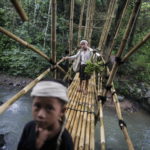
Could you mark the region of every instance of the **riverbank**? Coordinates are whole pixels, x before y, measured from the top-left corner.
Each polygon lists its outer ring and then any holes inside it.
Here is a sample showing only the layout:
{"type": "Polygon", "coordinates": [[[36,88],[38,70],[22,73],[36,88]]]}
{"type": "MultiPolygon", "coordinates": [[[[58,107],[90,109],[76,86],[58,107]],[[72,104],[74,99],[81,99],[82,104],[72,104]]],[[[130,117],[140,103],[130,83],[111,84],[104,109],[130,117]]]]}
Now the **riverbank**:
{"type": "Polygon", "coordinates": [[[22,88],[26,86],[26,85],[32,81],[32,79],[31,78],[21,77],[16,77],[5,74],[0,74],[0,86],[7,88],[11,88],[9,89],[14,88],[22,88]]]}
{"type": "MultiPolygon", "coordinates": [[[[4,88],[10,89],[14,88],[21,89],[31,82],[34,79],[23,77],[16,77],[5,74],[0,74],[0,86],[2,87],[6,87],[4,88]]],[[[120,105],[123,111],[131,112],[135,112],[136,111],[140,108],[137,102],[136,104],[134,101],[124,98],[123,100],[121,97],[121,100],[120,105]]],[[[106,102],[105,105],[106,106],[115,108],[113,107],[115,107],[113,103],[114,102],[110,102],[112,101],[110,100],[106,102]]]]}
{"type": "MultiPolygon", "coordinates": [[[[29,121],[31,117],[31,104],[30,97],[29,95],[25,95],[18,101],[13,105],[12,104],[11,108],[2,115],[0,115],[1,124],[0,125],[0,149],[3,148],[3,150],[15,150],[20,136],[25,123],[29,121]]],[[[127,123],[129,132],[135,146],[135,149],[139,150],[143,148],[143,146],[147,148],[149,147],[149,140],[147,143],[147,140],[149,136],[149,114],[144,111],[140,109],[136,109],[138,110],[132,112],[132,110],[131,110],[134,106],[134,102],[131,101],[133,100],[125,99],[124,97],[118,96],[122,110],[123,116],[126,123],[127,123]],[[142,140],[141,142],[141,138],[142,136],[142,140]]],[[[127,150],[125,142],[124,144],[124,139],[122,139],[122,135],[118,130],[118,122],[116,118],[116,112],[114,108],[114,104],[109,101],[109,100],[105,103],[104,108],[104,119],[106,132],[108,149],[127,150]],[[118,145],[122,145],[119,148],[118,145]]],[[[21,85],[22,81],[23,81],[27,83],[28,81],[33,79],[24,78],[20,77],[15,78],[11,77],[10,76],[6,78],[6,75],[2,77],[0,81],[2,81],[3,81],[3,85],[2,84],[2,82],[0,82],[1,85],[7,88],[6,89],[2,88],[1,89],[0,93],[2,97],[1,99],[4,103],[8,98],[8,94],[10,99],[18,90],[16,90],[16,88],[20,89],[23,84],[21,85]],[[14,87],[15,83],[19,83],[20,85],[14,87]],[[6,87],[5,84],[5,80],[9,81],[8,82],[6,87]],[[10,86],[8,83],[11,83],[10,86]],[[11,79],[11,82],[10,81],[9,79],[11,79]]],[[[95,130],[96,134],[95,138],[96,140],[96,146],[95,150],[99,150],[99,134],[99,125],[97,122],[97,126],[95,130]]]]}

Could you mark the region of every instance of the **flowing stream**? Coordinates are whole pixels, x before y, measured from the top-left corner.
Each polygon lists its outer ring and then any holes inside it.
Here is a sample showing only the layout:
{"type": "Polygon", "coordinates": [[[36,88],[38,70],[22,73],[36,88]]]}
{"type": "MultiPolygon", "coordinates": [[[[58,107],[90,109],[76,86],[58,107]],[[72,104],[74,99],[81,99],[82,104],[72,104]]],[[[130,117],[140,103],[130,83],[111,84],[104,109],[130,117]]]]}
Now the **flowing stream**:
{"type": "MultiPolygon", "coordinates": [[[[29,94],[26,95],[21,98],[16,102],[5,112],[1,115],[0,116],[0,134],[4,134],[5,136],[6,146],[6,150],[16,150],[17,144],[20,138],[21,133],[23,128],[26,123],[32,119],[31,112],[31,100],[29,96],[29,94]]],[[[150,114],[147,113],[141,110],[137,111],[139,112],[132,113],[124,112],[123,115],[125,121],[127,125],[128,131],[135,148],[135,150],[150,150],[150,114]]],[[[128,150],[127,143],[126,145],[125,139],[118,125],[118,121],[115,110],[112,108],[104,107],[104,120],[106,135],[107,150],[128,150]]],[[[11,89],[4,89],[0,88],[0,101],[4,102],[10,98],[18,92],[19,91],[15,89],[9,90],[11,89]]],[[[95,150],[99,150],[100,133],[99,128],[99,122],[96,126],[96,146],[95,150]]]]}

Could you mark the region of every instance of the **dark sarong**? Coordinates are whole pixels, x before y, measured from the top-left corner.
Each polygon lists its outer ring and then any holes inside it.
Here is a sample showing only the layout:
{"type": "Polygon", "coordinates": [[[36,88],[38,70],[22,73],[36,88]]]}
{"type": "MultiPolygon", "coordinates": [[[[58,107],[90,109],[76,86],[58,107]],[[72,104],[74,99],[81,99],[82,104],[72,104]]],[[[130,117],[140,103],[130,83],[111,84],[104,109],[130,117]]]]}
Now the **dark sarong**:
{"type": "Polygon", "coordinates": [[[80,75],[79,73],[80,80],[89,80],[91,76],[86,73],[85,70],[86,64],[82,64],[80,67],[80,72],[79,70],[80,75]]]}

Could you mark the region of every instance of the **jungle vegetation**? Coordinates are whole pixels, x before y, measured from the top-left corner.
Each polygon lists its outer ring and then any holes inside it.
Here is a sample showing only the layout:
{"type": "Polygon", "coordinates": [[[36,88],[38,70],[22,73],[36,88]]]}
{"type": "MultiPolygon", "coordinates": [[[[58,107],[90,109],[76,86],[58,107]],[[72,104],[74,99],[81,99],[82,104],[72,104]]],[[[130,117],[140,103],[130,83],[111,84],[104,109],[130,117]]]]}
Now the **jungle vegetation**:
{"type": "MultiPolygon", "coordinates": [[[[51,48],[50,44],[51,34],[51,14],[49,10],[50,0],[21,0],[22,5],[29,18],[29,21],[23,23],[19,16],[16,12],[10,0],[0,0],[0,26],[1,26],[28,42],[34,45],[40,49],[51,58],[51,48]]],[[[7,73],[11,75],[18,76],[35,77],[47,68],[48,68],[50,64],[37,54],[18,43],[4,35],[5,34],[0,33],[0,73],[7,73]]],[[[144,82],[150,82],[150,40],[144,44],[121,68],[118,75],[123,76],[132,76],[136,80],[144,82]]],[[[57,0],[57,54],[57,60],[66,55],[66,51],[68,50],[69,26],[70,8],[70,0],[57,0]]],[[[126,48],[126,52],[143,38],[150,30],[150,2],[146,0],[142,1],[141,8],[136,21],[126,48]]],[[[110,0],[96,0],[96,4],[94,20],[94,29],[92,34],[92,38],[91,47],[96,48],[98,45],[99,40],[103,27],[106,16],[107,9],[109,4],[110,0]]],[[[73,44],[73,48],[77,48],[77,36],[79,20],[81,5],[82,7],[82,0],[75,0],[74,21],[74,32],[73,36],[74,40],[73,44]]],[[[118,50],[121,39],[126,27],[129,16],[136,0],[132,0],[128,8],[125,16],[123,22],[119,35],[116,41],[112,55],[115,55],[116,51],[118,50]]],[[[122,6],[125,0],[118,0],[118,8],[114,16],[113,21],[107,42],[107,46],[110,43],[114,33],[114,28],[116,24],[122,6]]],[[[83,25],[84,27],[86,16],[86,9],[84,15],[83,25]]]]}

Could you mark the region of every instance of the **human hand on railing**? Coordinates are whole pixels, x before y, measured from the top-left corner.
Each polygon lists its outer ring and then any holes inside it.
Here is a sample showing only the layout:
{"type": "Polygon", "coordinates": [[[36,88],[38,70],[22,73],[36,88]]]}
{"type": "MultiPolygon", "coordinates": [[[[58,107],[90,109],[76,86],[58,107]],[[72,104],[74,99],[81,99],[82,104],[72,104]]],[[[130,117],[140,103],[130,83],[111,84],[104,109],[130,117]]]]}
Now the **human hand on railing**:
{"type": "Polygon", "coordinates": [[[62,60],[66,60],[70,58],[67,56],[62,58],[64,59],[62,60]]]}

